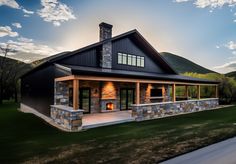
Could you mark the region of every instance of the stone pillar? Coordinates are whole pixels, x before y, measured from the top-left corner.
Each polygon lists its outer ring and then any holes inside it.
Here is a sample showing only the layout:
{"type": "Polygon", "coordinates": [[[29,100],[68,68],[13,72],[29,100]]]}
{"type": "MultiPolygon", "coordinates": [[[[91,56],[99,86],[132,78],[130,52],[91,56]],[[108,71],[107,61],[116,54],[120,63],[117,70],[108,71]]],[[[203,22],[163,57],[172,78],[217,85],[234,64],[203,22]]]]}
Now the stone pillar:
{"type": "Polygon", "coordinates": [[[79,106],[79,100],[78,102],[79,96],[79,80],[75,79],[73,81],[73,108],[74,110],[78,110],[79,106]]]}
{"type": "Polygon", "coordinates": [[[172,84],[172,101],[175,102],[176,100],[176,85],[175,84],[176,83],[172,84]]]}
{"type": "Polygon", "coordinates": [[[136,102],[134,103],[139,104],[140,104],[140,83],[138,82],[136,82],[136,102]]]}

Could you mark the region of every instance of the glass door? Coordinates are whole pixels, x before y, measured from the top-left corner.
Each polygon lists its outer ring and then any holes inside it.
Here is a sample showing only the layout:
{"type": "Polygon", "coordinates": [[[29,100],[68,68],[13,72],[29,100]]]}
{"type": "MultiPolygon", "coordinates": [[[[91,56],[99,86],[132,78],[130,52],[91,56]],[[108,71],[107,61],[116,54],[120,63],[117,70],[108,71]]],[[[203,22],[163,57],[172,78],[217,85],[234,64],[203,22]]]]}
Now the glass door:
{"type": "Polygon", "coordinates": [[[80,88],[79,95],[79,108],[84,110],[84,113],[90,113],[90,109],[91,97],[91,93],[90,88],[80,88]]]}
{"type": "Polygon", "coordinates": [[[134,89],[121,89],[120,92],[120,109],[123,110],[129,110],[131,109],[131,105],[134,104],[134,89]]]}

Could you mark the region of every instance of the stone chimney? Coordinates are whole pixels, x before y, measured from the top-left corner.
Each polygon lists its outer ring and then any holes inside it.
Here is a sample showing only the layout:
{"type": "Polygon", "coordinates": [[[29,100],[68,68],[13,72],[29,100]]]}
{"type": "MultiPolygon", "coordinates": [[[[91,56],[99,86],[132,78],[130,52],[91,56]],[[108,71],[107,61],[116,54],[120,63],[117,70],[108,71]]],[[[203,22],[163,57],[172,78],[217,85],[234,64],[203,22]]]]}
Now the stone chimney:
{"type": "Polygon", "coordinates": [[[110,38],[112,38],[112,28],[113,26],[109,24],[103,22],[99,24],[100,30],[100,37],[99,35],[100,41],[104,41],[103,46],[102,44],[102,48],[100,60],[100,67],[108,69],[111,69],[112,67],[112,44],[110,38]]]}
{"type": "Polygon", "coordinates": [[[100,30],[100,41],[107,40],[105,39],[110,39],[112,36],[112,28],[113,26],[109,24],[103,22],[99,24],[100,30]]]}

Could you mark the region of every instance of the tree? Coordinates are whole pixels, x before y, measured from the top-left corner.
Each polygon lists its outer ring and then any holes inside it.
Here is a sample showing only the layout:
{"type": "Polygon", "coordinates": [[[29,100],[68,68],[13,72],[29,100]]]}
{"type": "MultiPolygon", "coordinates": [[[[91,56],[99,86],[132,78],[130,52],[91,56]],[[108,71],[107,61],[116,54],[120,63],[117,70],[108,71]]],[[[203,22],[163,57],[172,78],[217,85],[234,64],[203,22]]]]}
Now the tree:
{"type": "Polygon", "coordinates": [[[25,72],[31,68],[30,66],[22,62],[8,58],[9,53],[16,53],[16,51],[14,49],[10,48],[10,45],[8,45],[4,47],[0,47],[0,91],[0,104],[2,104],[4,98],[7,99],[5,98],[9,99],[10,97],[15,99],[15,103],[16,102],[18,101],[19,81],[19,77],[25,72]]]}
{"type": "MultiPolygon", "coordinates": [[[[197,78],[202,78],[211,80],[215,80],[220,82],[219,85],[219,102],[222,104],[229,104],[236,100],[236,81],[235,79],[230,77],[226,77],[225,75],[214,73],[204,74],[190,73],[186,73],[183,75],[188,76],[189,76],[197,78]]],[[[207,95],[209,95],[210,94],[210,90],[203,91],[207,93],[203,93],[207,95]]]]}

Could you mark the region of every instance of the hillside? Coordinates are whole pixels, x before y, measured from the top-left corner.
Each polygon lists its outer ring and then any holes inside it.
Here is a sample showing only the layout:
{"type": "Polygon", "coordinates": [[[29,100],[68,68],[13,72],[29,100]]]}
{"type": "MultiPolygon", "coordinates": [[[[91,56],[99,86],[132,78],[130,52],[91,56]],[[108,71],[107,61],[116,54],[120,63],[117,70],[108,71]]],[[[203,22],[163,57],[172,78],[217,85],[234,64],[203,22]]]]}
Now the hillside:
{"type": "Polygon", "coordinates": [[[0,57],[0,61],[1,63],[3,59],[4,61],[4,71],[8,71],[6,72],[10,71],[12,74],[12,76],[20,77],[22,75],[26,72],[30,70],[31,68],[32,70],[32,68],[31,64],[27,64],[18,60],[17,60],[10,58],[6,58],[4,59],[1,55],[0,57]]]}
{"type": "Polygon", "coordinates": [[[160,53],[169,64],[179,73],[191,72],[203,74],[210,73],[215,73],[214,71],[210,70],[199,65],[185,58],[166,52],[162,52],[160,53]]]}
{"type": "Polygon", "coordinates": [[[225,75],[229,77],[232,77],[236,79],[236,71],[234,71],[232,72],[226,73],[225,75]]]}

